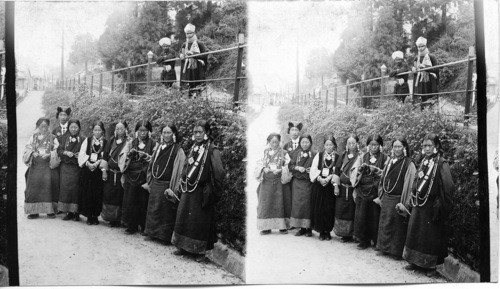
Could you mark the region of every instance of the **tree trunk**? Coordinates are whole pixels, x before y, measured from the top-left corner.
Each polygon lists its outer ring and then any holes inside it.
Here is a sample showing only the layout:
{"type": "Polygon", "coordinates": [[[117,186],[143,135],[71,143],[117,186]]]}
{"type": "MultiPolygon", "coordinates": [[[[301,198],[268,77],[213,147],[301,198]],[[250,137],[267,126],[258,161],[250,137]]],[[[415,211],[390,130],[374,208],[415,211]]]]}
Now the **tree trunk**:
{"type": "Polygon", "coordinates": [[[88,62],[89,61],[85,60],[85,75],[89,74],[88,73],[88,62]]]}
{"type": "Polygon", "coordinates": [[[442,5],[441,8],[442,13],[441,14],[441,19],[442,31],[446,36],[447,34],[447,25],[446,20],[447,8],[447,4],[446,3],[442,5]]]}

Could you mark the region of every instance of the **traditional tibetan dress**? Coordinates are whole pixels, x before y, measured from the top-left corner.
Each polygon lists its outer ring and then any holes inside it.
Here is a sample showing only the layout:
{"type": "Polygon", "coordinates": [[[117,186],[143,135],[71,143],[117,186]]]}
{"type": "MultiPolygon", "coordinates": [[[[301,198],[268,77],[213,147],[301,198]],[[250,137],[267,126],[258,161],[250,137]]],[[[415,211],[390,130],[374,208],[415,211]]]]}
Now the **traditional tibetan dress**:
{"type": "Polygon", "coordinates": [[[81,169],[78,163],[78,158],[77,154],[79,153],[83,140],[79,135],[73,136],[68,133],[57,137],[59,144],[57,151],[61,160],[59,168],[59,182],[60,186],[59,195],[58,210],[62,212],[71,213],[78,213],[78,204],[79,196],[78,196],[80,180],[81,169]],[[70,157],[63,153],[67,151],[72,152],[75,156],[70,157]]]}
{"type": "Polygon", "coordinates": [[[311,224],[311,204],[312,182],[310,181],[308,172],[300,172],[294,169],[296,165],[307,169],[311,167],[314,155],[311,151],[304,151],[301,149],[296,149],[290,156],[291,160],[289,164],[289,168],[293,175],[292,184],[292,207],[290,225],[297,228],[310,228],[311,224]]]}

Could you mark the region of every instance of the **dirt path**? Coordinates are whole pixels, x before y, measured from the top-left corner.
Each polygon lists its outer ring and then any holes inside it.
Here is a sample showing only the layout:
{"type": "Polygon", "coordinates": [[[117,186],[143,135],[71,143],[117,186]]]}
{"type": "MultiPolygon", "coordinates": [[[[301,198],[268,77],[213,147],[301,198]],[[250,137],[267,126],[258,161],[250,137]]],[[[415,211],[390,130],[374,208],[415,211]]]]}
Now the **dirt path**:
{"type": "Polygon", "coordinates": [[[277,121],[278,107],[266,107],[258,118],[249,127],[248,136],[249,170],[249,176],[247,192],[248,199],[247,240],[246,277],[247,283],[320,283],[324,284],[333,283],[405,283],[446,282],[440,278],[429,278],[421,274],[404,270],[405,261],[398,261],[382,256],[377,256],[372,248],[362,251],[356,249],[356,244],[345,244],[340,242],[339,238],[335,237],[330,241],[319,241],[316,231],[313,238],[295,237],[292,233],[281,235],[274,231],[271,235],[260,236],[256,228],[256,214],[257,200],[256,189],[258,184],[253,177],[253,169],[257,159],[261,156],[267,135],[271,132],[279,132],[277,121]]]}
{"type": "Polygon", "coordinates": [[[240,284],[241,280],[212,263],[200,264],[189,258],[172,255],[173,247],[145,240],[138,234],[131,236],[125,235],[122,229],[112,228],[102,223],[97,226],[89,226],[84,222],[62,221],[62,214],[55,219],[48,219],[42,215],[40,219],[28,220],[23,210],[25,184],[24,175],[26,168],[21,159],[24,146],[35,127],[36,120],[42,115],[41,106],[43,92],[33,91],[18,107],[17,113],[18,139],[18,213],[20,284],[24,286],[43,285],[128,285],[189,284],[240,284]]]}

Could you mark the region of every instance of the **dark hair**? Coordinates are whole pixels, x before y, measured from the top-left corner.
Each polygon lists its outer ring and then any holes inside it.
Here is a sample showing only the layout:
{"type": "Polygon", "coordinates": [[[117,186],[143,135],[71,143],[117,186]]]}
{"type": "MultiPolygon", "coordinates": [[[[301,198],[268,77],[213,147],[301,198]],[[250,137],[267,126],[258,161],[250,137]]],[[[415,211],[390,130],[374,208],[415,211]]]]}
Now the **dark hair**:
{"type": "Polygon", "coordinates": [[[335,139],[333,135],[331,134],[330,134],[326,136],[324,140],[324,145],[327,141],[331,141],[333,144],[336,150],[337,148],[337,144],[335,139]]]}
{"type": "Polygon", "coordinates": [[[422,141],[422,144],[425,140],[429,140],[432,141],[438,152],[438,153],[442,155],[444,153],[442,145],[440,140],[437,134],[433,133],[430,133],[426,135],[422,141]]]}
{"type": "Polygon", "coordinates": [[[299,139],[299,147],[302,140],[303,139],[305,138],[309,140],[311,144],[310,148],[312,147],[312,143],[313,144],[311,135],[310,135],[306,133],[307,134],[303,134],[299,139]]]}
{"type": "Polygon", "coordinates": [[[405,137],[403,136],[398,136],[394,138],[391,144],[391,149],[392,147],[396,141],[397,141],[401,142],[403,146],[406,151],[406,155],[407,157],[411,157],[411,153],[412,153],[405,137]]]}
{"type": "Polygon", "coordinates": [[[295,125],[291,122],[289,122],[288,125],[287,133],[290,134],[290,129],[294,127],[295,127],[300,131],[302,130],[303,126],[303,125],[300,121],[299,123],[295,125]]]}
{"type": "Polygon", "coordinates": [[[269,142],[275,137],[279,140],[277,141],[281,141],[281,137],[280,134],[276,133],[271,133],[267,138],[267,143],[271,143],[269,142]]]}
{"type": "Polygon", "coordinates": [[[103,131],[103,135],[104,135],[106,131],[105,128],[104,123],[101,121],[97,121],[93,124],[92,129],[92,130],[96,127],[94,126],[99,126],[102,130],[103,131]]]}
{"type": "Polygon", "coordinates": [[[114,128],[116,128],[117,125],[121,123],[121,125],[122,123],[127,130],[128,128],[128,123],[124,120],[120,120],[118,121],[114,124],[114,128]]]}
{"type": "Polygon", "coordinates": [[[47,118],[42,117],[38,119],[36,123],[36,128],[38,128],[42,122],[46,122],[49,127],[50,123],[50,120],[47,118]]]}
{"type": "Polygon", "coordinates": [[[198,126],[202,127],[207,135],[208,136],[210,137],[211,133],[212,133],[211,126],[209,122],[205,120],[197,120],[194,125],[193,128],[193,129],[198,126]]]}
{"type": "Polygon", "coordinates": [[[346,144],[349,138],[354,138],[357,144],[358,142],[359,144],[359,138],[357,134],[353,133],[349,135],[346,139],[346,144]]]}
{"type": "Polygon", "coordinates": [[[376,141],[379,145],[383,147],[383,140],[381,136],[377,134],[373,135],[368,136],[366,143],[367,147],[372,141],[376,141]]]}
{"type": "Polygon", "coordinates": [[[138,122],[135,127],[135,131],[137,132],[140,128],[140,127],[144,126],[149,132],[152,132],[152,127],[151,123],[147,120],[142,120],[138,122]]]}
{"type": "Polygon", "coordinates": [[[72,110],[71,109],[70,107],[69,107],[64,110],[63,109],[63,108],[59,106],[60,107],[57,107],[56,119],[58,119],[59,115],[61,112],[65,112],[68,116],[70,115],[72,110]]]}
{"type": "Polygon", "coordinates": [[[164,129],[164,128],[169,127],[172,131],[175,137],[175,142],[178,143],[180,142],[181,138],[181,137],[179,134],[178,130],[176,126],[173,122],[169,121],[168,122],[161,126],[160,129],[160,133],[161,135],[164,129]]]}
{"type": "Polygon", "coordinates": [[[74,123],[78,126],[79,130],[81,129],[81,125],[79,120],[75,119],[70,119],[68,122],[68,130],[70,126],[73,122],[74,123]]]}

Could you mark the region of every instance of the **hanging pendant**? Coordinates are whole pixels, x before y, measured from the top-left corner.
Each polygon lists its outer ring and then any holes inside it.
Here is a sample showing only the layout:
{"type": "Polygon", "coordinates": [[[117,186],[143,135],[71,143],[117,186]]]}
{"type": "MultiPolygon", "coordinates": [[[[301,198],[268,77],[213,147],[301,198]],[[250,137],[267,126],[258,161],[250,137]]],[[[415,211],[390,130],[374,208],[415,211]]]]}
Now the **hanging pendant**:
{"type": "Polygon", "coordinates": [[[123,142],[121,141],[123,140],[120,139],[116,140],[117,145],[118,144],[121,144],[123,142]]]}
{"type": "Polygon", "coordinates": [[[275,152],[272,150],[271,150],[267,153],[271,156],[273,156],[275,152]]]}
{"type": "Polygon", "coordinates": [[[418,173],[418,177],[420,178],[424,177],[424,173],[425,172],[421,171],[418,173]]]}
{"type": "Polygon", "coordinates": [[[328,154],[326,154],[326,160],[330,160],[333,158],[328,154]]]}
{"type": "Polygon", "coordinates": [[[375,157],[371,157],[370,159],[370,163],[374,164],[377,160],[375,157]]]}
{"type": "Polygon", "coordinates": [[[194,160],[191,156],[188,160],[189,165],[192,165],[194,162],[194,160]]]}
{"type": "Polygon", "coordinates": [[[197,152],[199,148],[199,146],[195,146],[193,150],[195,152],[197,152]]]}
{"type": "Polygon", "coordinates": [[[423,164],[426,165],[429,163],[429,160],[425,159],[427,160],[424,160],[423,164]]]}
{"type": "Polygon", "coordinates": [[[348,154],[348,158],[350,159],[353,158],[354,155],[352,154],[348,154]]]}
{"type": "Polygon", "coordinates": [[[145,144],[141,142],[138,146],[139,149],[144,149],[145,148],[145,144]]]}

